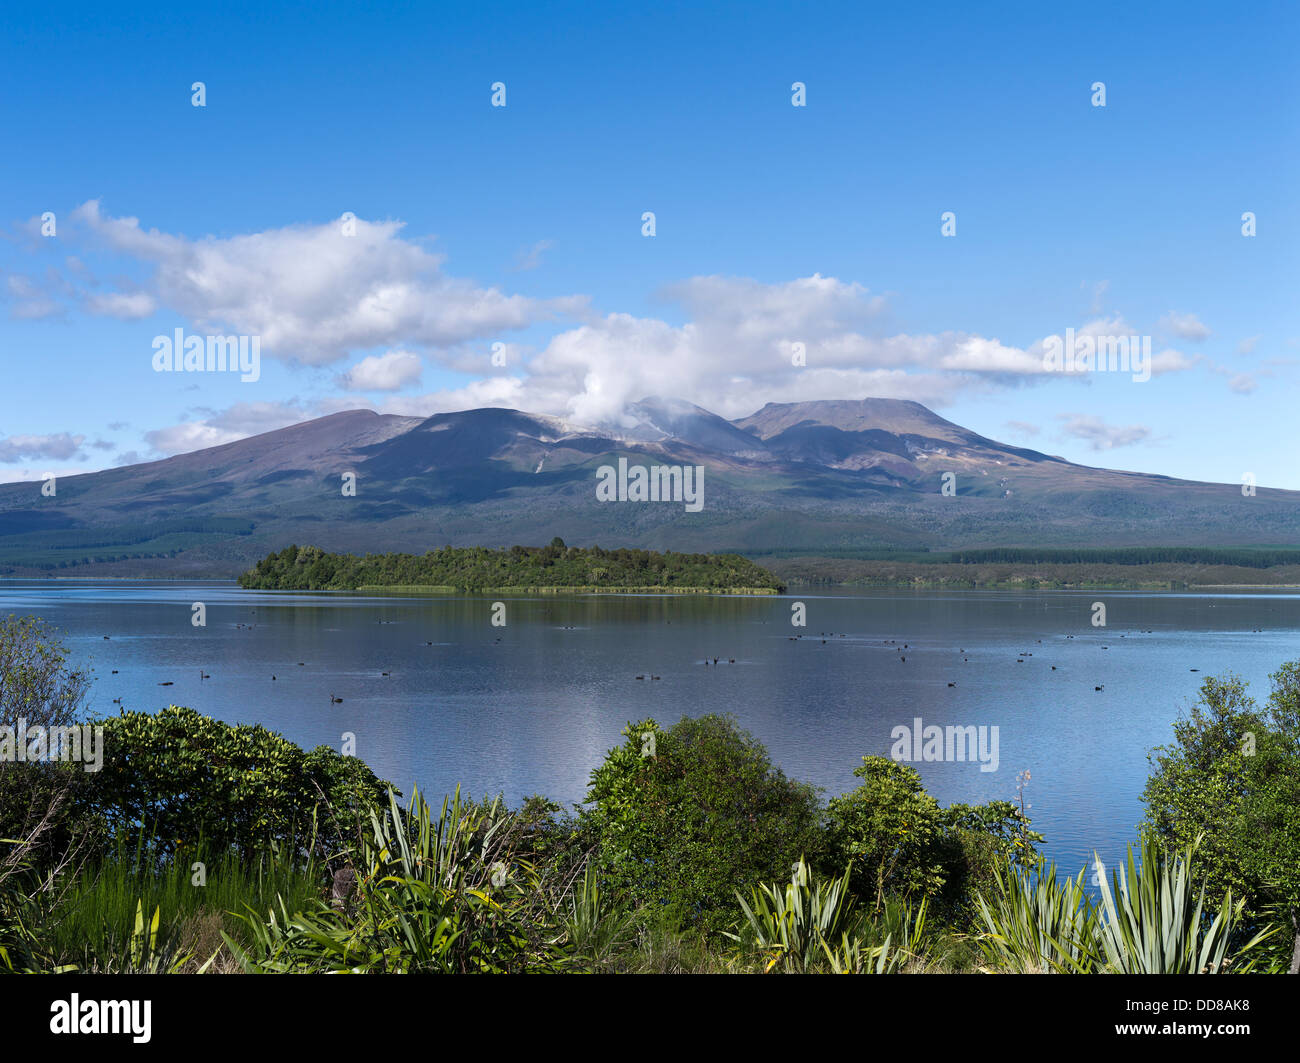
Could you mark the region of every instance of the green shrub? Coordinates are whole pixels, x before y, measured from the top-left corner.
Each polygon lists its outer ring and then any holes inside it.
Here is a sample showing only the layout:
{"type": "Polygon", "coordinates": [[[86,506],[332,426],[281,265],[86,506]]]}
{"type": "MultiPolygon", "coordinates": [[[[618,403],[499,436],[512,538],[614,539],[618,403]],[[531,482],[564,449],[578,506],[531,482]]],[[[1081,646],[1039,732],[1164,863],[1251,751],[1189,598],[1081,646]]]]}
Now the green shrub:
{"type": "Polygon", "coordinates": [[[103,770],[94,774],[91,798],[95,810],[115,832],[133,835],[141,830],[158,839],[163,854],[177,846],[203,844],[212,853],[231,846],[248,856],[274,844],[307,849],[314,841],[324,853],[357,836],[360,823],[384,799],[385,786],[361,760],[341,755],[323,746],[308,752],[263,726],[229,725],[184,707],[171,706],[156,714],[129,711],[105,721],[103,770]]]}
{"type": "Polygon", "coordinates": [[[735,892],[785,874],[804,851],[815,855],[823,847],[817,793],[813,787],[789,779],[771,763],[765,748],[728,716],[707,715],[696,719],[685,718],[665,731],[653,719],[627,725],[625,739],[592,774],[588,794],[590,827],[598,840],[601,874],[609,889],[626,894],[634,904],[664,909],[709,935],[730,923],[735,913],[735,892]]]}
{"type": "Polygon", "coordinates": [[[1198,864],[1207,880],[1207,891],[1215,897],[1230,889],[1244,904],[1242,927],[1253,931],[1275,920],[1291,928],[1289,935],[1273,937],[1270,945],[1279,963],[1287,963],[1300,974],[1300,662],[1289,662],[1270,677],[1272,686],[1266,706],[1258,706],[1238,677],[1206,678],[1198,700],[1174,726],[1174,742],[1150,753],[1153,769],[1142,796],[1147,810],[1141,833],[1170,851],[1185,848],[1198,840],[1198,864]]]}
{"type": "Polygon", "coordinates": [[[915,769],[882,756],[867,756],[854,772],[864,783],[851,792],[830,800],[828,811],[829,861],[836,866],[852,866],[852,890],[878,910],[883,905],[887,894],[930,896],[938,892],[945,882],[942,847],[945,826],[944,815],[937,802],[926,792],[915,769]]]}

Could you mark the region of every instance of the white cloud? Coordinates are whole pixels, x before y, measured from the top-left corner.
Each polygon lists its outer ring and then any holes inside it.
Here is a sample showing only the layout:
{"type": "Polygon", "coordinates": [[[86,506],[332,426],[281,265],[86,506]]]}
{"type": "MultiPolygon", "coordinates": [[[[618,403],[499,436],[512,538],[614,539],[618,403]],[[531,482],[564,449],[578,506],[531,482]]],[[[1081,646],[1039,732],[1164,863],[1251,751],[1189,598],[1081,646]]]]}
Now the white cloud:
{"type": "Polygon", "coordinates": [[[443,258],[401,238],[402,222],[355,220],[355,234],[345,236],[341,222],[296,226],[225,238],[209,236],[194,240],[156,230],[143,230],[136,218],[115,218],[102,214],[96,199],[77,207],[71,218],[117,251],[154,267],[150,288],[159,303],[188,317],[197,328],[261,336],[263,355],[316,365],[329,364],[356,350],[400,344],[444,347],[584,311],[585,300],[577,298],[538,300],[481,287],[442,272],[443,258]]]}
{"type": "Polygon", "coordinates": [[[123,293],[114,292],[101,295],[90,295],[86,297],[86,309],[93,314],[127,320],[135,320],[151,316],[157,309],[156,300],[146,292],[123,293]]]}
{"type": "Polygon", "coordinates": [[[223,411],[197,410],[201,418],[145,433],[144,439],[156,453],[167,456],[224,444],[299,422],[313,416],[300,405],[291,403],[238,403],[223,411]]]}
{"type": "Polygon", "coordinates": [[[1171,311],[1160,320],[1161,327],[1179,338],[1195,342],[1202,341],[1211,335],[1209,328],[1202,323],[1194,313],[1181,314],[1171,311]]]}
{"type": "Polygon", "coordinates": [[[1142,425],[1122,426],[1107,425],[1098,417],[1081,414],[1062,414],[1057,416],[1063,421],[1063,432],[1067,436],[1086,441],[1092,450],[1097,451],[1109,450],[1138,443],[1148,439],[1151,434],[1150,429],[1142,425]]]}
{"type": "Polygon", "coordinates": [[[9,273],[4,280],[8,295],[14,305],[10,312],[12,317],[23,320],[37,320],[52,317],[62,312],[62,307],[41,287],[30,278],[19,274],[9,273]]]}
{"type": "Polygon", "coordinates": [[[420,379],[422,368],[420,357],[408,351],[391,351],[381,356],[369,356],[338,377],[338,385],[346,391],[396,391],[420,379]]]}
{"type": "MultiPolygon", "coordinates": [[[[930,405],[946,405],[958,395],[1045,379],[1045,337],[1021,348],[993,338],[961,333],[873,335],[886,302],[860,286],[816,275],[771,286],[747,279],[703,277],[669,287],[662,294],[678,299],[688,313],[688,323],[673,326],[662,320],[614,313],[559,333],[525,365],[526,373],[515,392],[522,409],[564,415],[581,422],[620,422],[625,405],[652,393],[683,398],[728,417],[746,416],[766,403],[875,396],[912,399],[930,405]],[[792,365],[795,342],[805,344],[806,366],[792,365]]],[[[1129,335],[1133,330],[1117,316],[1087,322],[1077,328],[1076,335],[1129,335]]],[[[1169,350],[1153,358],[1154,370],[1166,372],[1188,368],[1195,363],[1169,350]]]]}
{"type": "Polygon", "coordinates": [[[85,435],[72,435],[66,432],[44,435],[15,435],[0,439],[0,462],[12,463],[24,460],[39,459],[67,460],[79,456],[85,435]]]}

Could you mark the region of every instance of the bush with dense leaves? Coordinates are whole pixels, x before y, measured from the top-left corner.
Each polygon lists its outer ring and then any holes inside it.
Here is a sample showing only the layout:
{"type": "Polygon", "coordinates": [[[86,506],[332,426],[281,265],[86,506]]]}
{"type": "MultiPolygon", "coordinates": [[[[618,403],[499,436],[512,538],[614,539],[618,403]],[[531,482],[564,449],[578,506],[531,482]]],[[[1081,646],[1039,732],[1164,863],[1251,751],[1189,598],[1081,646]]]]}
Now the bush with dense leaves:
{"type": "Polygon", "coordinates": [[[369,811],[386,801],[386,786],[362,761],[322,746],[308,752],[261,725],[229,725],[185,707],[171,706],[156,714],[128,711],[105,720],[104,767],[94,777],[91,801],[112,832],[142,830],[164,847],[203,842],[210,852],[233,846],[249,855],[270,845],[305,846],[314,838],[323,856],[341,841],[356,840],[360,826],[369,824],[369,811]]]}
{"type": "Polygon", "coordinates": [[[857,789],[830,800],[827,815],[828,849],[825,866],[832,870],[852,864],[851,889],[879,911],[888,896],[945,897],[947,909],[956,916],[976,887],[990,883],[991,868],[1003,862],[1033,860],[1034,844],[1043,838],[1028,829],[1028,821],[1010,801],[995,801],[976,806],[956,804],[944,809],[926,792],[916,769],[881,756],[866,756],[854,773],[864,781],[857,789]]]}
{"type": "Polygon", "coordinates": [[[730,924],[736,914],[736,891],[746,891],[764,881],[787,878],[801,854],[816,855],[822,844],[820,813],[815,787],[789,779],[771,762],[765,748],[728,716],[708,715],[663,729],[652,719],[627,725],[624,743],[612,750],[591,776],[589,821],[600,842],[601,867],[609,889],[625,893],[637,905],[660,907],[708,932],[730,924]]]}
{"type": "Polygon", "coordinates": [[[1212,896],[1228,889],[1246,902],[1246,925],[1255,927],[1273,919],[1290,927],[1292,940],[1275,939],[1272,946],[1280,955],[1289,952],[1289,967],[1300,974],[1300,662],[1289,662],[1270,677],[1272,686],[1266,705],[1260,708],[1238,677],[1206,678],[1198,700],[1174,726],[1174,742],[1151,752],[1153,770],[1142,796],[1148,810],[1142,826],[1143,835],[1172,850],[1199,842],[1198,856],[1212,896]]]}

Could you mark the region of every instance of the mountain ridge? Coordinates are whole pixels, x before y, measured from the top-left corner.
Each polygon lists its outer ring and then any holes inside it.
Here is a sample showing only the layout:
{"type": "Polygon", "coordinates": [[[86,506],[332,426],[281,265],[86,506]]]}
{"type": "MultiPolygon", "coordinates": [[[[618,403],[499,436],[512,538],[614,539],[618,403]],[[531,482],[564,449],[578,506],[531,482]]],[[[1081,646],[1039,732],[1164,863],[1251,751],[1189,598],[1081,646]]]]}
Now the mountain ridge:
{"type": "Polygon", "coordinates": [[[250,561],[295,542],[350,552],[421,551],[444,545],[504,546],[547,542],[557,534],[570,543],[704,552],[723,547],[755,551],[936,550],[1000,546],[1273,545],[1300,540],[1300,493],[1263,488],[1246,498],[1239,487],[1077,465],[1058,457],[988,439],[907,400],[879,399],[770,403],[746,417],[728,420],[685,400],[649,396],[628,406],[619,425],[586,425],[553,416],[494,406],[410,418],[366,410],[342,411],[265,433],[159,460],[58,479],[55,497],[43,497],[38,483],[0,484],[0,574],[72,570],[80,573],[237,574],[250,561]],[[597,471],[623,457],[631,464],[703,466],[706,502],[698,514],[666,503],[601,503],[595,493],[597,471]],[[354,476],[355,493],[345,494],[344,473],[354,476]]]}

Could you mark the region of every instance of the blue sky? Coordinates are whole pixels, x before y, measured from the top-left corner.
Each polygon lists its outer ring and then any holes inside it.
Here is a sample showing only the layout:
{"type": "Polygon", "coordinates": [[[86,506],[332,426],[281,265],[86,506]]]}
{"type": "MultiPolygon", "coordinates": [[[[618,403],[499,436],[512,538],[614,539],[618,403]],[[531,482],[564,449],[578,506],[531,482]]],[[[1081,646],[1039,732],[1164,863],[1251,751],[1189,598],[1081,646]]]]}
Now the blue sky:
{"type": "Polygon", "coordinates": [[[0,353],[0,481],[97,469],[210,445],[357,406],[412,415],[491,404],[616,423],[624,403],[652,393],[682,397],[733,418],[771,402],[882,396],[916,399],[977,432],[1086,463],[1208,480],[1300,488],[1295,403],[1300,347],[1297,283],[1300,8],[1293,4],[819,5],[661,4],[178,6],[6,5],[0,17],[0,353]],[[1041,370],[1042,342],[1066,331],[1149,337],[1157,371],[1141,384],[1125,373],[1055,374],[1041,370]],[[261,379],[154,371],[152,339],[178,329],[259,337],[261,379]],[[942,212],[956,213],[956,236],[940,235],[942,212]],[[493,82],[506,84],[506,107],[491,106],[493,82]],[[193,82],[205,83],[206,107],[191,106],[193,82]],[[806,84],[806,107],[790,105],[795,81],[806,84]],[[791,365],[792,343],[805,343],[807,365],[791,365]],[[55,213],[56,235],[39,235],[44,212],[55,213]],[[1255,213],[1256,236],[1242,236],[1242,213],[1255,213]],[[656,235],[642,236],[644,211],[655,212],[656,235]],[[1105,82],[1106,107],[1091,105],[1096,81],[1105,82]],[[505,368],[489,360],[496,342],[505,344],[505,368]]]}

